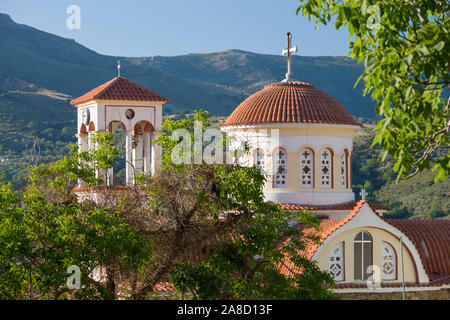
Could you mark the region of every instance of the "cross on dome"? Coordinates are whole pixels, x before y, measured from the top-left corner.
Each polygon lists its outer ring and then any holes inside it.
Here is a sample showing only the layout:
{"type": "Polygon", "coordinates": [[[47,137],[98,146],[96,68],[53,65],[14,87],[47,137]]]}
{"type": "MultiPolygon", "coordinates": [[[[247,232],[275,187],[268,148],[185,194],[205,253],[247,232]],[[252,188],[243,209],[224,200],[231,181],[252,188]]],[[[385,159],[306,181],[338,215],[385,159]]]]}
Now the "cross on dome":
{"type": "Polygon", "coordinates": [[[118,77],[120,77],[120,68],[121,68],[120,64],[120,60],[118,60],[117,71],[118,69],[118,77]]]}
{"type": "Polygon", "coordinates": [[[281,82],[287,82],[292,80],[293,79],[293,75],[291,65],[291,53],[296,53],[298,49],[296,46],[295,46],[291,48],[291,42],[292,36],[290,32],[288,32],[287,35],[287,48],[283,49],[282,52],[283,55],[286,56],[287,62],[287,69],[286,78],[281,82]]]}

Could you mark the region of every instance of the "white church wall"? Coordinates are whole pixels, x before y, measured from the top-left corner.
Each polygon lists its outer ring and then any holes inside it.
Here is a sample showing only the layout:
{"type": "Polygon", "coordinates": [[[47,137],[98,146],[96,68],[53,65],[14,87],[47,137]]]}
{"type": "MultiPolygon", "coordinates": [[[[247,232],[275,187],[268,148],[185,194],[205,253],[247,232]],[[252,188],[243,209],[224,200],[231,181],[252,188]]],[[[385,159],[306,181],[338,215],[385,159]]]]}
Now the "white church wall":
{"type": "Polygon", "coordinates": [[[277,203],[297,204],[312,205],[324,205],[337,204],[355,200],[355,196],[353,192],[328,192],[306,191],[290,191],[278,192],[264,191],[265,200],[277,203]]]}
{"type": "Polygon", "coordinates": [[[398,261],[397,268],[399,274],[394,282],[401,282],[400,247],[400,236],[402,237],[404,252],[405,282],[410,282],[429,283],[429,278],[425,271],[422,261],[418,252],[411,240],[399,230],[386,222],[373,212],[369,205],[366,202],[361,208],[355,217],[324,240],[322,245],[317,249],[312,259],[318,261],[319,265],[322,269],[326,269],[328,265],[327,255],[330,249],[340,241],[346,241],[346,247],[352,250],[346,250],[345,258],[347,259],[346,268],[346,278],[350,282],[354,282],[353,275],[353,240],[355,235],[360,231],[365,230],[369,232],[374,240],[373,253],[374,265],[381,266],[381,250],[382,242],[386,241],[393,246],[397,254],[398,261]]]}
{"type": "MultiPolygon", "coordinates": [[[[250,154],[241,159],[241,165],[253,166],[253,153],[257,148],[264,149],[267,178],[265,189],[265,196],[267,201],[297,204],[309,204],[324,205],[341,203],[354,200],[355,196],[351,188],[351,184],[347,183],[347,188],[342,188],[340,161],[341,154],[347,150],[348,155],[352,154],[353,144],[353,137],[356,131],[354,128],[321,126],[306,127],[273,128],[267,127],[256,128],[256,127],[227,130],[233,138],[230,144],[230,150],[242,149],[243,141],[247,142],[250,148],[250,154]],[[273,152],[279,148],[283,148],[288,153],[287,164],[287,183],[285,187],[275,187],[273,179],[273,152]],[[314,175],[313,188],[301,186],[301,167],[300,154],[306,147],[314,152],[314,175]],[[321,185],[321,155],[327,147],[333,153],[332,168],[332,188],[321,185]]],[[[350,173],[346,179],[350,179],[350,173]]]]}
{"type": "MultiPolygon", "coordinates": [[[[98,104],[92,101],[91,102],[83,104],[77,106],[77,133],[80,133],[80,130],[83,124],[83,118],[82,116],[83,110],[89,110],[90,118],[90,122],[93,122],[96,126],[97,120],[96,111],[97,105],[98,104]]],[[[86,129],[88,132],[88,128],[89,124],[85,124],[86,129]]]]}
{"type": "Polygon", "coordinates": [[[162,104],[156,104],[142,103],[135,101],[103,101],[99,103],[100,108],[98,109],[103,111],[103,113],[98,119],[102,119],[101,125],[103,128],[107,128],[108,124],[113,121],[121,121],[125,126],[127,131],[129,130],[133,130],[136,123],[144,120],[149,121],[153,126],[156,131],[159,131],[161,127],[162,115],[162,104]],[[126,118],[125,111],[129,109],[134,110],[134,117],[131,119],[126,118]]]}

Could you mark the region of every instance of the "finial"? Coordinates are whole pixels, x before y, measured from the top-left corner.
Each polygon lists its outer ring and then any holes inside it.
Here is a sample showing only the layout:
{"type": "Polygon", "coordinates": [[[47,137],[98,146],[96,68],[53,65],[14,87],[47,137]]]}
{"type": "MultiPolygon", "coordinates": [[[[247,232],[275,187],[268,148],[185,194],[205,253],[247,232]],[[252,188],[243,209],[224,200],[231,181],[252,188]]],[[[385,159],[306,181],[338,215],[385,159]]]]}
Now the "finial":
{"type": "Polygon", "coordinates": [[[291,53],[296,53],[298,49],[296,46],[295,46],[291,48],[291,42],[292,36],[290,32],[288,32],[287,35],[287,48],[282,50],[282,53],[285,57],[286,55],[287,63],[287,69],[286,78],[281,82],[287,82],[292,80],[293,78],[293,74],[291,70],[291,53]]]}
{"type": "Polygon", "coordinates": [[[120,68],[121,68],[120,64],[120,60],[118,60],[117,71],[118,69],[118,77],[120,77],[120,68]]]}

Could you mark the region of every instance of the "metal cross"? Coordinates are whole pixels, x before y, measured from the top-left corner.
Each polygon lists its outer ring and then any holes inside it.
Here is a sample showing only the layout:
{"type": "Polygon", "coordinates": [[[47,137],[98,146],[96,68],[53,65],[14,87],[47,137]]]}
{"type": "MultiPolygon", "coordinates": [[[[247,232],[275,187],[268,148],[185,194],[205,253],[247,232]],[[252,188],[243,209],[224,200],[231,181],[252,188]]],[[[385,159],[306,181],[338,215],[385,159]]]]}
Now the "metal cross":
{"type": "Polygon", "coordinates": [[[118,77],[120,77],[120,70],[121,66],[120,65],[120,61],[118,61],[117,69],[118,71],[118,77]]]}
{"type": "Polygon", "coordinates": [[[296,46],[295,46],[291,48],[291,42],[292,36],[290,32],[288,32],[287,35],[287,48],[283,49],[282,52],[283,55],[286,56],[287,60],[287,68],[286,79],[282,81],[290,81],[292,78],[293,80],[293,74],[291,70],[291,53],[296,53],[298,49],[297,48],[296,46]]]}
{"type": "Polygon", "coordinates": [[[362,200],[366,200],[366,196],[369,194],[365,191],[364,187],[359,194],[360,195],[362,200]]]}

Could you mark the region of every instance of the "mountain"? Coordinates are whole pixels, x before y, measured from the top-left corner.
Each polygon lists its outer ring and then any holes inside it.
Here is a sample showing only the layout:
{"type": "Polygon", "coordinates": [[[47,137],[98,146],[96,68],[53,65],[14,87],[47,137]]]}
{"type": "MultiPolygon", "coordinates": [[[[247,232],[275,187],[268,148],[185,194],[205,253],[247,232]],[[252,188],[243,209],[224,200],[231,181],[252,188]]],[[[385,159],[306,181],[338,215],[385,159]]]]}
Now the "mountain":
{"type": "MultiPolygon", "coordinates": [[[[129,79],[169,97],[172,101],[164,106],[165,114],[175,113],[185,109],[204,108],[217,115],[227,115],[246,97],[259,90],[266,84],[279,81],[285,76],[285,59],[281,56],[259,54],[237,50],[206,54],[193,54],[171,57],[113,57],[99,54],[71,40],[56,36],[25,25],[16,24],[8,15],[0,14],[0,123],[0,182],[11,182],[18,187],[23,186],[27,167],[32,164],[57,160],[68,152],[70,143],[75,142],[76,122],[75,108],[69,105],[69,101],[115,76],[117,60],[121,60],[122,74],[129,79]]],[[[390,218],[450,218],[448,203],[450,180],[434,183],[432,171],[428,170],[407,181],[396,184],[392,169],[394,161],[389,157],[383,165],[378,162],[380,147],[370,148],[374,133],[366,127],[355,140],[353,166],[354,186],[364,186],[369,193],[369,200],[391,205],[390,218]]],[[[354,83],[363,70],[362,66],[349,59],[341,57],[311,57],[293,56],[293,62],[296,79],[314,84],[318,88],[330,94],[345,106],[350,113],[361,120],[375,120],[374,103],[368,98],[362,97],[360,87],[354,89],[354,83]]],[[[215,116],[215,125],[224,120],[225,116],[215,116]]],[[[180,113],[172,117],[185,117],[180,113]]],[[[359,188],[354,188],[355,193],[359,194],[359,188]]]]}
{"type": "MultiPolygon", "coordinates": [[[[206,54],[193,54],[171,57],[113,57],[99,54],[71,40],[47,33],[28,26],[15,23],[8,15],[0,14],[0,90],[8,91],[12,89],[2,86],[5,82],[18,84],[25,83],[69,96],[76,97],[114,77],[116,73],[117,60],[121,61],[121,74],[129,79],[169,97],[171,101],[165,108],[169,113],[187,109],[203,108],[215,114],[227,115],[246,97],[259,90],[266,84],[279,81],[284,77],[286,65],[285,58],[281,56],[259,54],[237,50],[206,54]]],[[[369,119],[375,118],[373,102],[368,98],[362,97],[361,88],[354,89],[354,83],[362,71],[362,66],[349,59],[342,57],[311,57],[293,56],[293,63],[296,79],[314,84],[318,88],[330,94],[345,106],[353,116],[369,119]]],[[[63,106],[57,112],[68,113],[69,106],[63,106]]]]}

